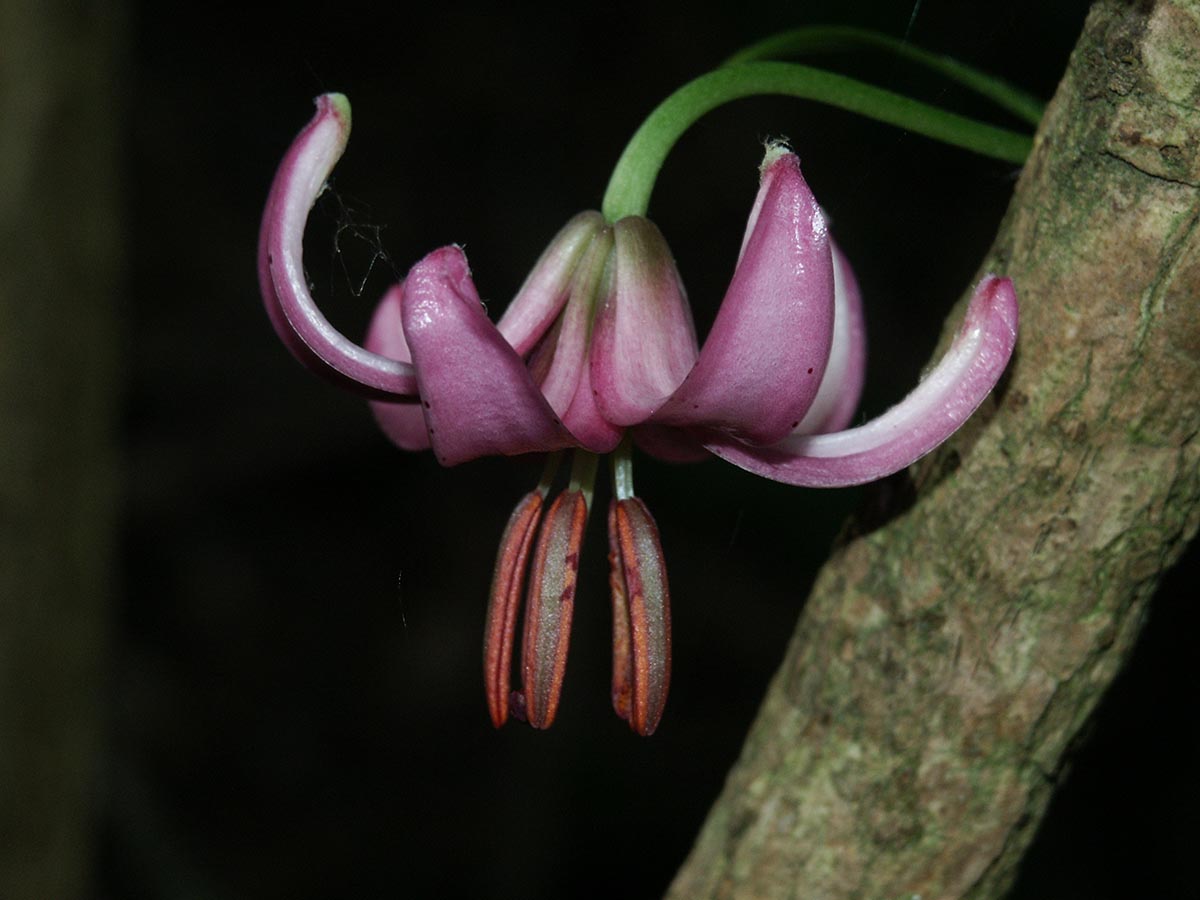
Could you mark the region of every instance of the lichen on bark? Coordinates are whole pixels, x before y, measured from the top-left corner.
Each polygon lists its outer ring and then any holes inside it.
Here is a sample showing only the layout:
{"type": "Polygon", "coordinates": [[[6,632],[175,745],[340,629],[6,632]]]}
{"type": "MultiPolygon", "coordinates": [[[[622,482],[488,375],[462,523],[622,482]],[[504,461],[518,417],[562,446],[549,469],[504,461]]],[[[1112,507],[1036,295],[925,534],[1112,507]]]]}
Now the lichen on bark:
{"type": "Polygon", "coordinates": [[[1005,273],[1015,280],[1022,305],[1021,338],[1010,371],[992,398],[955,439],[912,469],[917,502],[840,546],[820,574],[779,671],[723,792],[670,891],[670,897],[977,898],[1002,896],[1044,812],[1070,746],[1129,653],[1157,581],[1198,529],[1200,406],[1200,315],[1200,3],[1103,0],[1095,5],[1046,116],[983,271],[1005,273]]]}

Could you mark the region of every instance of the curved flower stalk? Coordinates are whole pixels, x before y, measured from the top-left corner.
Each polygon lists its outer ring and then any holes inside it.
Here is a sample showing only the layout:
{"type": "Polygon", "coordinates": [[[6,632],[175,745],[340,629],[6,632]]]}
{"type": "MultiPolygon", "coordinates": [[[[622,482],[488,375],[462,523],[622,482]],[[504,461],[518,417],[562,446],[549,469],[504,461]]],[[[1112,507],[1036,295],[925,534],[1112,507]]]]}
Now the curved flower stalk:
{"type": "Polygon", "coordinates": [[[806,54],[864,50],[881,51],[933,71],[990,100],[1004,110],[1034,126],[1040,122],[1046,104],[1035,97],[993,76],[983,73],[952,58],[924,50],[909,42],[870,30],[847,26],[817,26],[803,27],[779,33],[743,48],[724,61],[725,66],[758,60],[779,59],[806,54]]]}
{"type": "Polygon", "coordinates": [[[543,729],[555,718],[562,682],[579,559],[598,454],[614,454],[614,495],[608,518],[614,616],[613,707],[640,735],[652,733],[660,721],[670,679],[669,588],[658,529],[632,485],[631,440],[653,456],[680,461],[717,456],[756,474],[788,484],[830,488],[878,479],[902,469],[950,437],[995,386],[1016,344],[1018,309],[1011,281],[989,275],[978,284],[957,337],[947,354],[909,396],[872,422],[846,430],[857,405],[865,372],[865,333],[859,288],[790,149],[770,146],[733,277],[709,335],[699,344],[684,290],[666,241],[650,221],[638,215],[609,221],[597,211],[578,214],[555,236],[498,324],[487,319],[460,247],[432,251],[381,299],[362,347],[337,332],[322,316],[308,290],[300,252],[305,220],[347,142],[350,105],[340,94],[318,97],[316,115],[294,142],[277,173],[264,214],[259,249],[259,279],[269,316],[285,345],[310,368],[369,397],[383,431],[404,450],[432,449],[442,464],[453,465],[485,455],[576,450],[569,487],[547,504],[557,463],[517,507],[502,540],[491,592],[484,652],[485,684],[491,718],[498,727],[512,713],[543,729]],[[525,600],[520,690],[510,690],[513,647],[522,596],[525,600]]]}

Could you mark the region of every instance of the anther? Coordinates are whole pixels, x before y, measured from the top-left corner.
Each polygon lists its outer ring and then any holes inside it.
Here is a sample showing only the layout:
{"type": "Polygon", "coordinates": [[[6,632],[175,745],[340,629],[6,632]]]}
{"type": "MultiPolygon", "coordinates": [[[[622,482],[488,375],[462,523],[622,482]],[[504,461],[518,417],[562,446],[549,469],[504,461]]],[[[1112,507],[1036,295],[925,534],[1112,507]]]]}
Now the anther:
{"type": "Polygon", "coordinates": [[[636,496],[611,501],[608,519],[610,575],[613,609],[613,656],[612,697],[615,710],[638,735],[647,736],[653,733],[661,720],[669,688],[671,663],[670,597],[665,563],[657,526],[643,501],[636,496]]]}
{"type": "Polygon", "coordinates": [[[522,710],[528,723],[539,729],[549,728],[556,715],[564,678],[580,556],[587,515],[587,502],[581,490],[567,490],[558,496],[547,510],[538,540],[531,573],[522,647],[523,691],[512,699],[514,710],[522,710]]]}
{"type": "Polygon", "coordinates": [[[518,612],[524,588],[529,554],[544,507],[543,493],[536,489],[524,497],[513,512],[503,534],[493,576],[487,613],[483,653],[484,661],[485,693],[492,722],[498,728],[504,724],[509,712],[513,642],[518,612]]]}

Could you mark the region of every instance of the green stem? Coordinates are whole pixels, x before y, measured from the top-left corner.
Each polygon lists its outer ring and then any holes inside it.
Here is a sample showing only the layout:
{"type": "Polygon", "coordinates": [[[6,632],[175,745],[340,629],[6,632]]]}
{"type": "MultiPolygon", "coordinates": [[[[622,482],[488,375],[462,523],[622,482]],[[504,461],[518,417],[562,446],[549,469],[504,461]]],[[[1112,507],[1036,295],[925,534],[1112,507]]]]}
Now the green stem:
{"type": "Polygon", "coordinates": [[[611,458],[613,486],[613,494],[616,500],[628,499],[634,496],[632,457],[632,441],[630,433],[627,431],[611,458]]]}
{"type": "Polygon", "coordinates": [[[594,454],[578,449],[574,454],[568,490],[573,491],[581,491],[585,497],[586,508],[590,511],[592,504],[595,478],[599,457],[594,454]]]}
{"type": "Polygon", "coordinates": [[[544,467],[542,475],[536,490],[543,498],[547,496],[552,486],[563,457],[562,451],[556,451],[548,454],[544,467]]]}
{"type": "Polygon", "coordinates": [[[665,100],[646,119],[626,147],[610,179],[601,208],[609,222],[630,215],[645,215],[656,177],[675,142],[701,116],[726,102],[754,95],[777,94],[822,102],[1010,163],[1022,164],[1033,145],[1029,136],[985,124],[840,75],[792,63],[763,61],[741,63],[712,71],[689,82],[665,100]]]}
{"type": "Polygon", "coordinates": [[[873,31],[844,26],[813,26],[793,30],[774,35],[740,50],[723,64],[732,65],[751,61],[819,53],[851,51],[863,49],[884,51],[937,72],[985,97],[1013,115],[1034,126],[1039,125],[1045,105],[1037,98],[995,77],[948,57],[921,49],[896,38],[873,31]]]}

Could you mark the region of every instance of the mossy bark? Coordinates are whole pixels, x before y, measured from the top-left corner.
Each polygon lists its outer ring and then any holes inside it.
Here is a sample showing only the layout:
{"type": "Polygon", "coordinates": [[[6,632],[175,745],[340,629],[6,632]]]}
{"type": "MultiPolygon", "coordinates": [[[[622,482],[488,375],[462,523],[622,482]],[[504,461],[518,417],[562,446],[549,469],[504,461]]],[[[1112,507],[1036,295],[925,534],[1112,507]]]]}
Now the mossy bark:
{"type": "Polygon", "coordinates": [[[983,898],[1003,895],[1041,818],[1070,746],[1130,651],[1158,579],[1197,530],[1200,489],[1200,314],[1200,2],[1102,2],[1095,5],[1044,122],[984,270],[1011,275],[1019,291],[1022,321],[1017,356],[993,397],[955,439],[912,469],[917,502],[840,547],[821,573],[742,754],[669,895],[673,897],[834,898],[983,898]]]}
{"type": "Polygon", "coordinates": [[[0,898],[68,898],[85,896],[91,862],[107,608],[113,570],[116,452],[116,292],[121,244],[118,218],[116,72],[120,4],[53,2],[0,3],[0,327],[0,898]]]}

